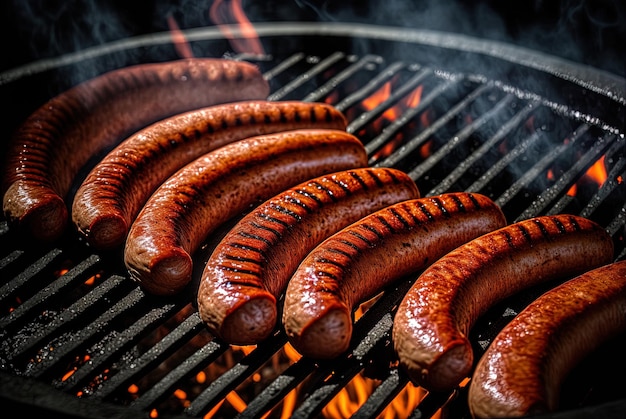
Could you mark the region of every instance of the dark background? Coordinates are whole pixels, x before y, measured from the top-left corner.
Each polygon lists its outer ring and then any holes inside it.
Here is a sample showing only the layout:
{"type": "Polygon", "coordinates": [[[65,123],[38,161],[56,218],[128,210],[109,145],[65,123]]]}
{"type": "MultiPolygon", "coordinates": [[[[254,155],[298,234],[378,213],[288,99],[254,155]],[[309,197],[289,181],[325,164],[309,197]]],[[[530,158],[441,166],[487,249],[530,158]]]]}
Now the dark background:
{"type": "MultiPolygon", "coordinates": [[[[359,22],[453,32],[512,43],[626,76],[626,0],[544,0],[520,1],[484,0],[480,1],[440,0],[413,1],[409,0],[377,0],[361,1],[301,0],[261,1],[241,0],[246,14],[252,22],[291,21],[334,21],[359,22]]],[[[112,0],[108,1],[84,0],[2,0],[0,7],[2,50],[0,72],[40,58],[51,57],[131,36],[168,30],[166,16],[171,14],[182,29],[213,25],[208,13],[212,0],[112,0]]]]}

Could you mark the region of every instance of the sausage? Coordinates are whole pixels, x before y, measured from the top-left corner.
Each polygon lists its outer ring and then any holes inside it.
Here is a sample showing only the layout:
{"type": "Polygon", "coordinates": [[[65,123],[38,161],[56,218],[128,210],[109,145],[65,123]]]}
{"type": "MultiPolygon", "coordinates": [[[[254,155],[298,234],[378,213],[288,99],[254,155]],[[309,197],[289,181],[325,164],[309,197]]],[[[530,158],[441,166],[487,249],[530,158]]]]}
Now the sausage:
{"type": "Polygon", "coordinates": [[[358,138],[344,131],[304,129],[252,137],[230,144],[208,153],[182,168],[159,187],[147,202],[131,226],[124,250],[124,259],[131,278],[140,284],[148,292],[159,295],[171,295],[179,292],[191,281],[192,265],[192,256],[199,246],[216,227],[252,205],[257,204],[292,186],[311,178],[336,171],[367,166],[367,157],[365,148],[358,138]]]}
{"type": "Polygon", "coordinates": [[[283,293],[288,281],[300,262],[310,250],[331,234],[372,212],[398,202],[419,197],[419,191],[413,180],[404,171],[388,168],[357,168],[333,173],[309,180],[270,198],[238,222],[217,245],[207,263],[203,272],[198,293],[198,308],[200,316],[213,334],[232,344],[243,345],[256,344],[271,334],[277,325],[277,310],[276,301],[283,293]]]}
{"type": "Polygon", "coordinates": [[[405,369],[412,382],[432,391],[450,391],[470,374],[473,366],[473,351],[467,336],[476,319],[495,303],[524,289],[544,282],[578,274],[610,262],[613,256],[613,243],[609,234],[593,221],[578,216],[561,214],[552,216],[543,216],[521,221],[475,239],[450,252],[424,271],[411,287],[398,307],[392,330],[392,339],[401,367],[405,369]]]}
{"type": "Polygon", "coordinates": [[[562,382],[571,369],[602,344],[626,331],[626,261],[612,263],[589,271],[546,292],[530,304],[508,323],[496,337],[478,362],[470,383],[468,398],[469,406],[473,416],[477,418],[496,417],[517,417],[554,411],[558,408],[559,395],[562,382]]]}
{"type": "Polygon", "coordinates": [[[178,115],[152,125],[125,140],[96,165],[79,188],[73,202],[72,217],[74,224],[90,245],[99,250],[112,249],[122,246],[127,235],[129,226],[154,190],[177,170],[201,155],[229,143],[253,136],[301,128],[346,129],[346,120],[342,113],[329,105],[320,103],[296,102],[245,101],[214,106],[178,115]]]}
{"type": "Polygon", "coordinates": [[[266,98],[270,88],[256,66],[248,63],[221,59],[206,59],[194,58],[169,62],[138,65],[112,71],[82,83],[53,98],[38,109],[17,129],[8,148],[2,188],[4,214],[11,225],[25,232],[35,239],[49,242],[59,239],[65,231],[68,223],[68,206],[65,201],[75,177],[94,155],[109,149],[130,134],[160,119],[193,109],[231,101],[266,98]]]}
{"type": "Polygon", "coordinates": [[[367,216],[331,236],[310,252],[298,267],[288,284],[285,296],[282,321],[289,340],[294,348],[303,355],[319,359],[333,358],[344,352],[349,346],[352,330],[352,313],[358,304],[375,295],[394,280],[424,268],[452,249],[478,236],[506,225],[506,220],[501,210],[494,202],[484,195],[465,193],[450,193],[442,195],[406,201],[392,205],[367,216]]]}

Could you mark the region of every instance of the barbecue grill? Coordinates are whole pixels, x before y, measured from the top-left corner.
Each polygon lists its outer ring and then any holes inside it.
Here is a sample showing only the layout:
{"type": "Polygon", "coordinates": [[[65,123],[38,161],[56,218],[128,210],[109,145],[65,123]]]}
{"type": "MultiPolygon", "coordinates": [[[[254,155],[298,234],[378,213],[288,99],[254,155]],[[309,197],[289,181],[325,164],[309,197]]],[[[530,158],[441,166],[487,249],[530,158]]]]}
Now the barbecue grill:
{"type": "MultiPolygon", "coordinates": [[[[306,23],[276,22],[254,25],[267,53],[233,53],[222,31],[214,26],[183,31],[193,50],[256,63],[271,84],[270,100],[300,100],[329,102],[347,114],[349,129],[365,143],[371,166],[389,166],[407,171],[425,196],[451,191],[481,192],[497,201],[510,222],[545,214],[568,213],[583,215],[601,224],[612,235],[616,247],[615,260],[626,259],[626,161],[625,148],[626,82],[622,77],[521,47],[442,32],[351,23],[306,23]],[[598,167],[607,173],[598,180],[590,170],[598,167]]],[[[390,333],[395,308],[417,275],[402,279],[360,309],[349,351],[338,359],[324,362],[294,356],[280,330],[256,347],[232,347],[210,336],[197,315],[193,290],[169,299],[147,295],[127,278],[120,252],[95,253],[71,232],[52,247],[30,242],[19,236],[3,221],[0,227],[0,337],[0,394],[3,402],[24,412],[52,417],[129,418],[146,417],[279,417],[287,411],[293,417],[335,416],[375,417],[392,408],[398,417],[469,417],[465,385],[446,394],[428,393],[412,387],[394,359],[390,333]],[[365,396],[362,382],[370,383],[365,396]]],[[[0,74],[2,96],[18,98],[27,85],[41,96],[17,101],[7,120],[16,124],[48,97],[80,81],[111,69],[136,63],[178,58],[169,33],[158,33],[124,40],[24,65],[0,74]],[[77,77],[75,67],[85,70],[77,77]]],[[[548,417],[622,416],[626,412],[625,383],[616,381],[626,373],[626,337],[621,337],[602,348],[573,371],[563,389],[561,411],[548,417]]],[[[479,357],[494,336],[518,311],[546,288],[537,287],[493,307],[475,327],[471,335],[479,357]]],[[[232,224],[227,224],[210,238],[196,257],[201,262],[232,224]]]]}

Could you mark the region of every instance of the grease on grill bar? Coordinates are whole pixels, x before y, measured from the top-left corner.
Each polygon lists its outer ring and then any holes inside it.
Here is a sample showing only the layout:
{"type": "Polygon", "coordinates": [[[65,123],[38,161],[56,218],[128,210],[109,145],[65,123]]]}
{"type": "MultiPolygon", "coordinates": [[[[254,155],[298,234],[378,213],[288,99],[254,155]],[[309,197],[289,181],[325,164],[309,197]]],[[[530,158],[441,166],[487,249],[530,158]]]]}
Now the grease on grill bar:
{"type": "MultiPolygon", "coordinates": [[[[4,372],[49,384],[55,391],[100,402],[146,416],[219,417],[238,415],[242,418],[287,415],[294,417],[333,416],[375,417],[386,414],[402,417],[437,417],[442,410],[456,416],[468,416],[463,387],[451,394],[429,394],[413,387],[395,365],[390,336],[393,313],[413,278],[398,283],[361,309],[365,312],[357,321],[349,354],[334,361],[318,362],[299,357],[289,347],[282,331],[256,347],[231,347],[209,337],[190,301],[196,300],[187,294],[167,299],[149,297],[131,283],[116,255],[91,255],[82,244],[70,238],[55,249],[18,247],[0,255],[0,287],[1,329],[0,358],[4,372]]],[[[510,222],[546,213],[571,212],[591,218],[607,228],[616,243],[617,259],[624,258],[624,226],[626,221],[624,136],[556,109],[538,95],[523,95],[501,84],[475,75],[444,71],[417,63],[389,62],[377,55],[358,56],[337,51],[322,58],[298,52],[281,60],[268,56],[241,56],[258,64],[272,85],[272,100],[301,99],[331,103],[344,112],[350,121],[349,130],[365,142],[372,166],[396,167],[407,172],[428,195],[461,190],[479,192],[498,200],[510,222]],[[607,172],[603,179],[593,179],[587,172],[600,160],[607,172]]],[[[473,331],[478,350],[483,350],[497,331],[539,291],[535,291],[491,310],[473,331]]],[[[4,250],[18,242],[4,222],[0,234],[4,250]]],[[[216,243],[219,234],[203,248],[205,256],[216,243]]]]}

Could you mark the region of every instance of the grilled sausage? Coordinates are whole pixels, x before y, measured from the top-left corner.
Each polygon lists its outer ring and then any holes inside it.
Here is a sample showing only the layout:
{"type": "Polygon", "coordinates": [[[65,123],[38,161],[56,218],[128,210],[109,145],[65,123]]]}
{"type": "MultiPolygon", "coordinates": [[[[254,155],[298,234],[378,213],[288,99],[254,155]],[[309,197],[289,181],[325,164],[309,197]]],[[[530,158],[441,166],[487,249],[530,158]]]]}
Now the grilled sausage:
{"type": "Polygon", "coordinates": [[[244,345],[255,344],[267,337],[277,326],[277,312],[276,301],[284,291],[288,281],[300,262],[310,250],[331,234],[372,212],[398,202],[419,197],[419,192],[413,180],[402,171],[388,168],[363,168],[337,172],[306,181],[271,198],[243,218],[221,241],[214,250],[205,267],[198,292],[198,307],[200,316],[213,334],[232,344],[244,345]]]}
{"type": "Polygon", "coordinates": [[[395,204],[367,216],[331,236],[311,251],[298,267],[288,284],[285,296],[283,315],[283,324],[288,337],[295,349],[303,355],[315,358],[333,358],[348,349],[352,331],[352,311],[358,304],[380,292],[384,287],[402,276],[422,269],[452,249],[478,236],[506,225],[506,220],[500,208],[486,196],[466,193],[451,193],[438,196],[416,199],[395,204]]]}
{"type": "Polygon", "coordinates": [[[54,241],[64,233],[68,222],[68,207],[64,201],[76,176],[92,156],[109,149],[128,135],[158,120],[193,109],[230,101],[266,98],[270,88],[257,67],[248,63],[219,59],[200,59],[196,58],[163,63],[137,65],[109,72],[76,86],[53,98],[33,113],[17,130],[8,149],[3,179],[3,211],[12,225],[43,241],[54,241]]]}
{"type": "Polygon", "coordinates": [[[407,292],[396,313],[392,333],[392,338],[400,363],[414,383],[432,391],[448,391],[456,386],[471,373],[473,362],[472,348],[467,336],[476,319],[495,303],[521,290],[546,281],[574,275],[610,262],[613,256],[613,243],[611,237],[598,225],[591,220],[571,215],[541,216],[515,223],[464,244],[443,257],[423,272],[407,292]]]}
{"type": "Polygon", "coordinates": [[[367,165],[366,151],[360,140],[345,131],[335,130],[296,130],[248,138],[213,151],[188,164],[161,185],[150,198],[131,227],[125,246],[125,262],[131,277],[150,293],[164,295],[177,293],[190,282],[192,270],[192,255],[207,236],[219,225],[253,204],[257,204],[298,183],[323,174],[367,165]]]}
{"type": "Polygon", "coordinates": [[[572,368],[603,343],[626,331],[626,260],[606,265],[587,272],[548,291],[520,312],[496,337],[476,366],[470,385],[468,396],[469,407],[475,418],[499,417],[517,417],[554,411],[558,408],[560,388],[564,378],[572,368]]]}
{"type": "Polygon", "coordinates": [[[98,249],[111,249],[122,245],[126,238],[129,226],[154,190],[173,173],[196,158],[223,145],[252,136],[303,128],[346,129],[346,119],[340,112],[329,105],[318,103],[294,102],[245,101],[214,106],[178,115],[156,123],[125,140],[96,165],[77,191],[72,208],[72,216],[74,224],[92,246],[98,249]]]}

